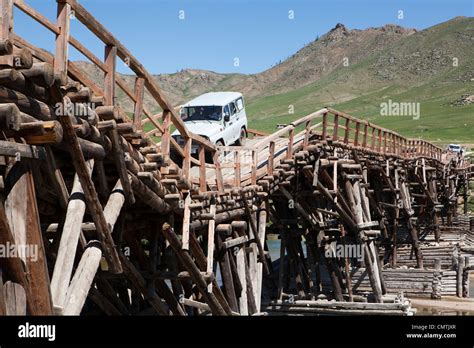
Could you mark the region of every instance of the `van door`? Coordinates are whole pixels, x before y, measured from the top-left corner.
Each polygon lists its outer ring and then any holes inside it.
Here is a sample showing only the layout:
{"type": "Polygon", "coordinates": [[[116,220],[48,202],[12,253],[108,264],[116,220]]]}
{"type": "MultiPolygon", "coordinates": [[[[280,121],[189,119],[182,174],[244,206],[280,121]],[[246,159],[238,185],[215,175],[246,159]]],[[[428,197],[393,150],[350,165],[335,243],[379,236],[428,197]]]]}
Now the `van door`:
{"type": "Polygon", "coordinates": [[[237,109],[238,115],[236,119],[239,133],[239,137],[240,135],[240,131],[243,127],[247,128],[247,119],[245,111],[245,107],[244,102],[242,96],[235,101],[235,104],[237,109]]]}
{"type": "Polygon", "coordinates": [[[233,142],[233,136],[232,132],[233,132],[232,128],[233,124],[232,114],[230,110],[230,106],[228,103],[223,109],[223,115],[222,119],[223,125],[223,130],[221,135],[223,140],[224,140],[225,145],[231,145],[233,142]],[[225,122],[224,117],[227,113],[230,117],[230,118],[229,122],[225,122]]]}
{"type": "Polygon", "coordinates": [[[230,130],[231,134],[232,144],[238,140],[239,139],[240,131],[239,123],[240,117],[239,113],[236,106],[235,102],[231,102],[230,104],[229,102],[230,115],[231,113],[230,120],[230,124],[229,122],[230,130]]]}

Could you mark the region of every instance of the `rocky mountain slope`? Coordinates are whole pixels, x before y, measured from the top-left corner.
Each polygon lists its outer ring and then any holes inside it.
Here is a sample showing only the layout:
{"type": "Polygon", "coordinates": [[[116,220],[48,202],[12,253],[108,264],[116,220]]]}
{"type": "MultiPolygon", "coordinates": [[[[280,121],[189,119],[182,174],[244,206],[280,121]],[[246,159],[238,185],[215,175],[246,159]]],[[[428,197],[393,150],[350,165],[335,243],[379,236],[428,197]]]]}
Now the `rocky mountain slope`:
{"type": "MultiPolygon", "coordinates": [[[[366,116],[379,123],[420,136],[435,137],[441,139],[448,136],[468,137],[467,127],[472,124],[472,117],[465,119],[472,111],[474,105],[467,103],[460,107],[453,107],[453,103],[464,95],[473,95],[474,67],[474,17],[456,17],[451,20],[420,31],[389,24],[382,27],[362,30],[346,28],[343,24],[338,24],[326,34],[315,40],[279,64],[263,72],[251,75],[239,74],[222,74],[206,70],[186,69],[176,73],[155,76],[158,83],[173,104],[178,105],[200,94],[210,91],[232,90],[243,92],[247,100],[249,118],[252,126],[269,131],[278,123],[283,123],[326,105],[344,108],[360,117],[366,116]],[[403,119],[389,118],[378,118],[380,103],[390,98],[396,100],[412,100],[420,103],[425,113],[416,125],[403,119]],[[461,121],[455,125],[462,128],[439,135],[435,130],[442,117],[451,114],[461,121]],[[287,113],[291,104],[294,114],[287,113]]],[[[83,70],[97,83],[102,84],[102,74],[89,63],[78,62],[83,70]]],[[[129,110],[133,107],[124,94],[119,94],[119,103],[129,110]]],[[[148,95],[145,102],[151,110],[156,110],[156,105],[148,95]]],[[[125,74],[124,78],[132,88],[134,80],[125,74]]]]}

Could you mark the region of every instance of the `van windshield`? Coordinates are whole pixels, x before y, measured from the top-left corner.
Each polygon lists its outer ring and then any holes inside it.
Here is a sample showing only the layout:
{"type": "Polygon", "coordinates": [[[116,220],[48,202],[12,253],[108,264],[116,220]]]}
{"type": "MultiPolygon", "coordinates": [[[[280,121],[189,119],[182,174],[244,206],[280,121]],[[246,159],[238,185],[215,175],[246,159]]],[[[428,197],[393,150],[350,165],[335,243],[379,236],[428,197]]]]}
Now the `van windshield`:
{"type": "Polygon", "coordinates": [[[184,121],[196,121],[201,120],[220,121],[222,117],[222,106],[195,106],[193,107],[185,107],[182,112],[182,117],[184,121]]]}

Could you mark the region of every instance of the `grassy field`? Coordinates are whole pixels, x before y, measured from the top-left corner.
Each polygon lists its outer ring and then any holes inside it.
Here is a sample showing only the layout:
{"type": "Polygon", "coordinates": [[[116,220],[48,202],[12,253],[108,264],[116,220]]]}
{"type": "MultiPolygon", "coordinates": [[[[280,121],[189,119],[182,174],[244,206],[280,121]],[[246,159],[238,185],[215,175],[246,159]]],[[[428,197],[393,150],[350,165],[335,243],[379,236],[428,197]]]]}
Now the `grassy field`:
{"type": "Polygon", "coordinates": [[[423,82],[410,80],[384,81],[373,76],[367,66],[374,62],[368,61],[335,72],[314,83],[287,93],[247,100],[247,112],[251,128],[269,132],[273,132],[277,124],[284,124],[327,106],[343,111],[356,117],[369,120],[374,123],[398,132],[404,136],[429,140],[441,144],[456,142],[467,144],[474,144],[474,104],[455,107],[451,104],[465,94],[474,94],[473,82],[459,79],[459,76],[469,76],[474,68],[472,59],[457,68],[449,69],[423,82]],[[418,120],[408,116],[380,116],[381,103],[389,101],[414,102],[420,104],[420,116],[418,120]],[[292,108],[294,113],[288,113],[292,108]]]}
{"type": "MultiPolygon", "coordinates": [[[[367,119],[376,124],[394,130],[407,137],[425,139],[441,144],[456,142],[467,144],[474,144],[473,132],[474,126],[474,104],[462,106],[453,106],[451,103],[459,98],[462,94],[473,92],[468,83],[455,82],[447,84],[425,85],[404,90],[403,86],[395,85],[380,88],[374,92],[368,92],[345,101],[335,102],[328,98],[330,92],[318,83],[288,93],[247,101],[247,112],[251,128],[273,133],[277,124],[285,124],[324,107],[329,106],[362,119],[367,119]],[[420,115],[419,120],[409,116],[380,116],[380,103],[389,101],[415,102],[420,104],[420,115]],[[289,113],[292,108],[295,113],[289,113]]],[[[346,91],[347,95],[355,94],[355,91],[346,91]]],[[[342,86],[339,92],[344,91],[342,86]]]]}
{"type": "MultiPolygon", "coordinates": [[[[376,116],[379,111],[379,106],[373,104],[369,109],[367,104],[361,105],[359,99],[344,103],[329,105],[338,110],[346,112],[362,119],[367,119],[376,124],[393,130],[404,136],[412,138],[419,138],[428,140],[438,144],[456,143],[473,144],[474,140],[473,131],[473,126],[474,104],[467,107],[453,107],[444,105],[440,105],[438,101],[425,101],[421,103],[421,114],[420,119],[416,120],[405,116],[376,116]]],[[[249,127],[269,133],[275,131],[277,124],[284,124],[292,121],[311,112],[295,112],[295,114],[282,113],[267,117],[259,117],[254,111],[252,105],[249,106],[249,127]]],[[[316,111],[326,104],[316,104],[311,111],[316,111]]]]}

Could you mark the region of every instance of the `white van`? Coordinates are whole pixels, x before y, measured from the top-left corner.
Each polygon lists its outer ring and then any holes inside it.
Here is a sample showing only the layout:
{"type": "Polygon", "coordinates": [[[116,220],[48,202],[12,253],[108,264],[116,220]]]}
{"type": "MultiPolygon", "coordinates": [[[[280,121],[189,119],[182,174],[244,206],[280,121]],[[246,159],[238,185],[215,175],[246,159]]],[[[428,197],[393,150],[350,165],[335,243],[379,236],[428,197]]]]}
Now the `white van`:
{"type": "MultiPolygon", "coordinates": [[[[210,92],[202,95],[190,101],[182,106],[180,113],[182,119],[185,125],[188,130],[205,138],[219,146],[240,145],[244,145],[247,134],[247,119],[243,95],[237,92],[210,92]]],[[[183,140],[178,131],[176,131],[171,134],[179,144],[183,145],[183,140]]],[[[194,155],[197,151],[197,146],[193,144],[192,149],[194,155]]]]}
{"type": "Polygon", "coordinates": [[[461,155],[463,151],[461,145],[457,144],[449,144],[447,148],[449,152],[450,151],[458,154],[460,153],[461,155]]]}

